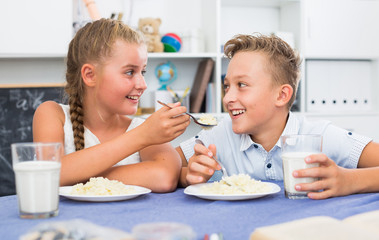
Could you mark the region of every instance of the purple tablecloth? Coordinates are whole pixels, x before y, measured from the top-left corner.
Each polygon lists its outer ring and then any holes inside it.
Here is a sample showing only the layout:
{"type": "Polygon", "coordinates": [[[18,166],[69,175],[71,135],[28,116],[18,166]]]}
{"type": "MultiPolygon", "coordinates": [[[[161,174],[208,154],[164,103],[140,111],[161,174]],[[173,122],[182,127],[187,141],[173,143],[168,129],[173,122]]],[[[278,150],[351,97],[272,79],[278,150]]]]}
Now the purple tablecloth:
{"type": "Polygon", "coordinates": [[[356,214],[379,209],[379,193],[359,194],[322,200],[312,200],[308,199],[298,200],[285,199],[282,182],[275,182],[283,189],[279,193],[261,198],[242,201],[213,201],[200,199],[192,196],[188,196],[183,193],[183,189],[179,189],[172,193],[162,194],[151,193],[128,201],[102,203],[80,202],[67,199],[60,197],[59,216],[48,219],[38,220],[20,219],[18,215],[18,204],[16,195],[0,197],[0,238],[9,240],[16,239],[33,227],[43,222],[50,221],[64,221],[72,219],[83,219],[99,225],[115,228],[128,232],[137,224],[151,222],[175,222],[187,224],[193,228],[197,235],[197,239],[203,239],[204,234],[222,233],[226,240],[248,239],[251,233],[258,227],[270,225],[307,217],[322,215],[329,216],[340,219],[356,214]]]}

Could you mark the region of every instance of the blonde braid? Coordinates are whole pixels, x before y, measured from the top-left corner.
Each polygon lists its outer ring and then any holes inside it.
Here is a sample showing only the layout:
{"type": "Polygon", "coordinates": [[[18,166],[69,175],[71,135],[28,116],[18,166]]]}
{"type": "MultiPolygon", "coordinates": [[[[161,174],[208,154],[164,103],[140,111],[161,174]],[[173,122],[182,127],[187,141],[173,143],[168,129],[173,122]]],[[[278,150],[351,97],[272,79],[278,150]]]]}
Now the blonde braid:
{"type": "MultiPolygon", "coordinates": [[[[83,149],[85,145],[84,142],[84,127],[83,116],[84,116],[82,103],[82,99],[80,96],[83,92],[83,87],[82,81],[68,81],[65,87],[65,91],[68,96],[68,101],[70,109],[70,120],[71,120],[74,139],[75,150],[77,151],[83,149]],[[75,84],[72,83],[75,82],[75,84]]],[[[74,75],[71,79],[75,79],[75,76],[76,75],[71,73],[67,70],[66,77],[68,80],[71,75],[74,75]]],[[[67,64],[67,69],[69,69],[75,68],[72,63],[71,65],[67,64]]],[[[81,78],[80,76],[76,76],[77,77],[81,78]]]]}
{"type": "MultiPolygon", "coordinates": [[[[84,117],[82,101],[82,95],[84,95],[84,86],[81,76],[81,70],[82,62],[80,54],[81,50],[79,44],[81,38],[77,37],[70,42],[67,58],[67,62],[66,79],[67,83],[65,87],[65,91],[68,96],[68,100],[70,111],[70,121],[71,119],[73,133],[75,150],[77,151],[85,148],[85,144],[84,137],[84,124],[83,119],[84,117]]],[[[77,34],[80,36],[84,30],[80,29],[77,34]]]]}
{"type": "Polygon", "coordinates": [[[73,131],[74,139],[75,150],[77,151],[83,149],[84,149],[85,144],[84,139],[84,131],[83,114],[83,110],[82,105],[78,97],[76,96],[77,97],[72,97],[69,102],[70,110],[70,119],[72,123],[72,127],[73,131]]]}

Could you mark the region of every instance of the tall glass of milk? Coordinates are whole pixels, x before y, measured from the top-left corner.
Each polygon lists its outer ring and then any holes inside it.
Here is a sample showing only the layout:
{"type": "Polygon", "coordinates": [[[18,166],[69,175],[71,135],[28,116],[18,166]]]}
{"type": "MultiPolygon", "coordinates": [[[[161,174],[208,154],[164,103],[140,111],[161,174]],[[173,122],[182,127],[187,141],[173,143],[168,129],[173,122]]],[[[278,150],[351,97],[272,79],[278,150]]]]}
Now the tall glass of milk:
{"type": "Polygon", "coordinates": [[[308,164],[305,162],[305,158],[310,155],[314,154],[321,153],[322,149],[322,136],[315,134],[303,135],[285,135],[281,137],[282,150],[283,172],[283,176],[285,192],[286,197],[292,199],[296,199],[307,198],[307,191],[299,191],[295,190],[295,185],[301,183],[309,183],[313,182],[317,180],[317,178],[308,177],[302,178],[297,178],[293,177],[293,171],[301,169],[317,167],[320,165],[318,163],[308,164]]]}
{"type": "Polygon", "coordinates": [[[60,143],[16,143],[11,144],[13,168],[15,173],[16,187],[16,191],[18,199],[19,209],[20,218],[46,218],[56,216],[58,215],[59,197],[59,184],[61,164],[61,156],[63,151],[60,143]]]}

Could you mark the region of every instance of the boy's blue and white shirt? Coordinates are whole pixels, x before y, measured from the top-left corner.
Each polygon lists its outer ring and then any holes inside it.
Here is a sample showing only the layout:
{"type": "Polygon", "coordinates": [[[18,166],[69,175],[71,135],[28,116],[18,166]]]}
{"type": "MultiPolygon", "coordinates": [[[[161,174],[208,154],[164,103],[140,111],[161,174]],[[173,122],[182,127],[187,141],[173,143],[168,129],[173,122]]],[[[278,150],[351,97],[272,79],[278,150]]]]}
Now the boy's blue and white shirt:
{"type": "MultiPolygon", "coordinates": [[[[268,153],[260,144],[253,142],[248,134],[235,134],[232,129],[232,122],[229,117],[225,117],[225,119],[216,126],[210,130],[203,130],[197,135],[206,145],[215,144],[217,149],[217,157],[225,167],[229,175],[242,173],[249,174],[252,178],[260,180],[283,180],[283,175],[281,155],[281,143],[279,139],[276,144],[268,153]]],[[[308,121],[305,117],[294,114],[290,112],[287,123],[282,135],[295,134],[321,134],[323,137],[323,146],[322,152],[339,165],[346,168],[356,168],[361,154],[364,148],[373,139],[346,130],[332,125],[330,121],[319,120],[315,121],[308,121]]],[[[181,143],[180,146],[187,160],[194,154],[195,137],[181,143]]],[[[221,175],[218,170],[210,180],[220,180],[221,175]]]]}

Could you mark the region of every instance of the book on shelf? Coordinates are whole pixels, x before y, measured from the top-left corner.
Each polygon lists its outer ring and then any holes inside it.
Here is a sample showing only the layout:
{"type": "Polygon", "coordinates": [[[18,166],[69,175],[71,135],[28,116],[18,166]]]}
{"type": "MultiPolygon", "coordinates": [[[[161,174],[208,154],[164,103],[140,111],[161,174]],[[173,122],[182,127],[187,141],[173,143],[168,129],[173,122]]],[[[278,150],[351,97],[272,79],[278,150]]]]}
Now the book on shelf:
{"type": "Polygon", "coordinates": [[[274,225],[257,228],[250,236],[250,240],[272,240],[276,239],[287,240],[301,240],[305,239],[309,240],[324,239],[339,239],[350,240],[363,239],[368,240],[379,239],[379,210],[372,211],[351,216],[341,220],[327,216],[318,216],[301,219],[274,225]]]}
{"type": "Polygon", "coordinates": [[[214,62],[212,59],[208,58],[199,62],[199,63],[193,84],[191,89],[190,96],[190,111],[193,113],[199,113],[201,110],[202,105],[205,98],[206,93],[208,84],[210,81],[212,74],[214,66],[214,62]]]}

